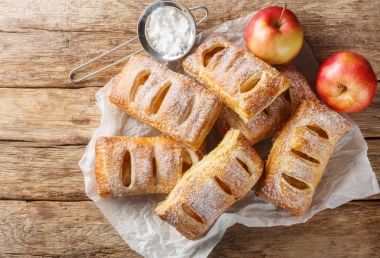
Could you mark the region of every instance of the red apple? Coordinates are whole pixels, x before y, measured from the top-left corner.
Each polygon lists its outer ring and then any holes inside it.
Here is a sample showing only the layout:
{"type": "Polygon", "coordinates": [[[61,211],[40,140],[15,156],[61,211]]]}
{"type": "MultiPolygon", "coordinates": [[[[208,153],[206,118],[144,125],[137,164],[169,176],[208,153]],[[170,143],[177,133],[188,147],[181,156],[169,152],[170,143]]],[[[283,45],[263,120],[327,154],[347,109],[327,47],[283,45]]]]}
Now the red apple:
{"type": "Polygon", "coordinates": [[[343,112],[359,112],[364,110],[367,106],[371,104],[376,93],[377,83],[376,76],[369,62],[362,56],[356,53],[349,51],[343,51],[334,54],[325,59],[320,66],[317,76],[316,86],[317,92],[323,101],[336,111],[343,112]]]}
{"type": "Polygon", "coordinates": [[[245,30],[245,42],[248,49],[256,56],[271,64],[283,64],[289,62],[298,54],[302,47],[303,43],[303,29],[294,13],[284,7],[270,6],[259,11],[249,22],[245,30]]]}

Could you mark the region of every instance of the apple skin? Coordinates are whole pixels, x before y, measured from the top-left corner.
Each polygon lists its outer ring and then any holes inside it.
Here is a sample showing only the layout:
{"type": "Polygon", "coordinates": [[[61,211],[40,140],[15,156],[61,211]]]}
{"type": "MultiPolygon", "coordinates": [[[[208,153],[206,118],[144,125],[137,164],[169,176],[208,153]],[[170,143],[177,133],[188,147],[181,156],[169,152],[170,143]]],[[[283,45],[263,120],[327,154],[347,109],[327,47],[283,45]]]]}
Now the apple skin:
{"type": "Polygon", "coordinates": [[[286,8],[280,23],[278,23],[282,13],[283,7],[271,6],[259,11],[249,22],[245,30],[245,40],[247,48],[256,56],[270,64],[283,64],[287,63],[297,56],[303,45],[303,29],[294,13],[287,9],[286,8]]]}
{"type": "Polygon", "coordinates": [[[323,101],[333,109],[339,112],[344,112],[348,113],[355,112],[361,112],[372,103],[376,94],[377,86],[377,78],[369,62],[362,56],[356,53],[349,51],[342,51],[334,54],[325,59],[321,64],[317,75],[316,86],[317,93],[323,101]]]}

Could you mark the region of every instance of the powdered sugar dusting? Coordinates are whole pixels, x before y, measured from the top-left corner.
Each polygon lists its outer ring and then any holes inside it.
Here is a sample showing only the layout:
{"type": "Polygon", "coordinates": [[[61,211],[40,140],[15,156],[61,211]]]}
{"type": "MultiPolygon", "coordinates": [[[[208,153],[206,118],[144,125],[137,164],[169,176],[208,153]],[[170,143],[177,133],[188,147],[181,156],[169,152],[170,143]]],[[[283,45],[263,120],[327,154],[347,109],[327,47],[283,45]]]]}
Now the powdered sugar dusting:
{"type": "Polygon", "coordinates": [[[243,138],[238,130],[231,130],[226,135],[221,143],[200,162],[193,166],[178,183],[164,202],[160,203],[156,210],[157,214],[174,226],[183,234],[191,239],[199,237],[208,230],[208,229],[223,212],[238,199],[244,197],[257,181],[261,175],[263,168],[262,161],[244,137],[243,138]],[[205,223],[194,223],[194,218],[181,211],[183,202],[197,214],[205,223]],[[220,185],[214,180],[216,176],[231,190],[231,194],[222,189],[220,185]],[[239,164],[236,158],[243,160],[249,169],[249,173],[239,164]]]}
{"type": "Polygon", "coordinates": [[[272,136],[277,132],[286,121],[289,117],[291,112],[291,107],[289,102],[287,102],[283,96],[279,96],[266,110],[266,112],[262,111],[256,116],[252,119],[247,122],[245,122],[232,110],[225,106],[223,109],[218,121],[218,125],[224,123],[228,123],[229,127],[239,129],[250,142],[252,144],[254,144],[272,136]]]}
{"type": "Polygon", "coordinates": [[[348,122],[337,113],[329,109],[328,107],[313,101],[302,101],[292,118],[286,124],[275,141],[269,156],[266,169],[266,176],[259,186],[258,191],[259,196],[269,200],[274,203],[296,214],[300,215],[306,212],[310,205],[316,188],[324,171],[330,157],[337,142],[349,127],[348,122]],[[283,179],[283,174],[290,176],[308,185],[307,189],[301,190],[291,185],[283,179]],[[308,128],[309,125],[317,127],[326,132],[328,136],[328,140],[321,137],[315,132],[308,128]],[[294,154],[291,149],[294,149],[317,160],[318,164],[314,163],[303,157],[294,154]]]}
{"type": "Polygon", "coordinates": [[[207,134],[216,120],[221,108],[221,104],[216,97],[189,78],[180,74],[172,72],[164,66],[144,56],[133,56],[129,61],[122,73],[118,76],[121,78],[128,78],[139,73],[135,71],[143,71],[149,68],[150,74],[149,79],[139,88],[134,101],[129,101],[129,97],[133,84],[133,80],[127,79],[119,79],[113,86],[113,90],[110,96],[112,101],[129,114],[176,139],[185,143],[194,149],[199,148],[207,134]],[[166,83],[170,83],[170,87],[156,114],[150,112],[154,99],[166,83]],[[192,108],[185,122],[181,119],[192,99],[196,100],[192,103],[192,108]]]}
{"type": "Polygon", "coordinates": [[[194,75],[196,69],[197,73],[196,78],[200,78],[212,92],[221,98],[223,102],[242,117],[246,121],[256,115],[272,103],[274,99],[289,87],[288,81],[277,70],[251,54],[246,50],[240,48],[223,35],[219,34],[214,34],[198,47],[195,53],[195,57],[186,57],[197,64],[196,66],[188,61],[184,60],[184,68],[194,75]],[[242,86],[253,76],[260,78],[256,85],[250,90],[246,92],[242,92],[242,86]],[[211,56],[206,66],[204,66],[205,61],[205,57],[218,48],[225,48],[211,56]]]}
{"type": "Polygon", "coordinates": [[[224,134],[226,123],[229,127],[239,129],[252,144],[255,144],[265,139],[273,136],[284,124],[288,119],[291,114],[292,110],[294,110],[298,107],[302,100],[312,100],[316,101],[318,100],[316,96],[313,92],[304,76],[292,65],[287,65],[278,67],[280,72],[284,75],[287,76],[290,82],[289,92],[291,104],[288,102],[284,96],[287,92],[279,96],[263,111],[247,122],[244,122],[237,114],[227,107],[224,107],[218,121],[218,126],[222,134],[224,134]]]}
{"type": "Polygon", "coordinates": [[[195,164],[200,160],[198,155],[181,144],[165,136],[142,138],[138,138],[116,136],[112,137],[104,137],[98,139],[96,147],[96,159],[102,162],[101,166],[97,167],[96,175],[98,180],[100,195],[102,195],[102,189],[107,189],[108,195],[115,197],[121,197],[131,195],[151,193],[168,193],[182,176],[183,172],[182,167],[185,157],[184,153],[189,152],[192,158],[192,163],[195,164]],[[131,178],[131,182],[129,186],[124,186],[122,180],[122,167],[124,156],[128,150],[130,156],[131,178]],[[156,167],[156,173],[152,170],[156,167]],[[104,181],[99,181],[101,177],[104,181]]]}
{"type": "Polygon", "coordinates": [[[277,66],[278,69],[283,75],[288,77],[290,81],[290,85],[289,90],[292,103],[293,111],[299,106],[302,100],[307,100],[318,101],[317,97],[311,88],[305,77],[297,70],[295,66],[291,65],[287,65],[277,66]]]}

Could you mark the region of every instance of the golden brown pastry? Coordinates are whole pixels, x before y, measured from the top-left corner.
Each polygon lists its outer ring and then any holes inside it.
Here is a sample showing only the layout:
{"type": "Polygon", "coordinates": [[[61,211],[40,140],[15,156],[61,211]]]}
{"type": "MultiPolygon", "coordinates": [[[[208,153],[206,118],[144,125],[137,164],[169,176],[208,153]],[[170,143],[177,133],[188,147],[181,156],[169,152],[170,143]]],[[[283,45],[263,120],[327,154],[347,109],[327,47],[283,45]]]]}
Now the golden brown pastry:
{"type": "Polygon", "coordinates": [[[237,130],[230,130],[219,145],[202,160],[191,168],[180,180],[165,201],[161,202],[156,209],[156,213],[164,220],[172,225],[182,234],[189,239],[197,239],[204,235],[222,213],[237,200],[245,196],[257,181],[262,174],[263,166],[262,161],[255,151],[241,133],[237,130]]]}
{"type": "Polygon", "coordinates": [[[112,84],[112,91],[110,95],[110,100],[130,115],[143,122],[165,133],[175,139],[183,142],[196,151],[201,145],[205,137],[211,129],[219,114],[222,106],[218,99],[197,83],[185,76],[171,71],[164,66],[149,58],[144,56],[133,56],[129,60],[122,72],[115,78],[112,84]]]}
{"type": "Polygon", "coordinates": [[[239,129],[251,144],[253,145],[274,135],[279,130],[289,117],[291,113],[291,104],[281,95],[268,107],[261,112],[256,116],[247,122],[244,122],[236,113],[226,106],[224,106],[220,115],[217,121],[217,127],[220,134],[223,135],[231,128],[239,129]]]}
{"type": "Polygon", "coordinates": [[[305,77],[292,65],[285,65],[278,68],[283,75],[287,76],[290,82],[290,86],[287,91],[275,99],[271,105],[270,105],[256,116],[245,123],[237,114],[227,107],[224,106],[217,122],[217,127],[221,135],[223,135],[231,128],[239,129],[250,142],[251,144],[255,144],[263,140],[271,137],[278,132],[291,115],[292,110],[295,110],[302,100],[307,99],[317,101],[317,98],[311,89],[305,77]]]}
{"type": "Polygon", "coordinates": [[[292,105],[292,110],[295,111],[300,104],[302,100],[306,100],[319,101],[317,97],[311,88],[307,80],[297,69],[294,65],[289,64],[287,65],[283,65],[276,67],[282,74],[288,78],[290,82],[290,86],[288,91],[292,105]]]}
{"type": "Polygon", "coordinates": [[[303,215],[310,207],[315,190],[321,178],[330,157],[337,142],[349,127],[349,123],[337,113],[333,111],[326,106],[315,102],[306,100],[301,102],[301,104],[291,118],[282,129],[276,139],[269,155],[264,176],[260,182],[257,191],[257,195],[291,212],[296,215],[303,215]]]}
{"type": "Polygon", "coordinates": [[[96,140],[96,162],[95,169],[98,192],[101,197],[122,197],[132,195],[154,193],[168,193],[187,170],[194,164],[199,161],[199,155],[190,149],[166,136],[148,137],[141,137],[137,138],[122,136],[114,136],[110,137],[101,137],[96,140]]]}
{"type": "Polygon", "coordinates": [[[277,96],[278,96],[289,87],[289,83],[286,77],[281,75],[277,70],[251,54],[248,50],[240,48],[223,35],[219,34],[213,34],[196,49],[195,53],[184,60],[183,65],[186,72],[192,75],[200,81],[205,83],[206,87],[213,93],[219,97],[224,103],[238,114],[245,122],[251,119],[271,104],[277,96]]]}

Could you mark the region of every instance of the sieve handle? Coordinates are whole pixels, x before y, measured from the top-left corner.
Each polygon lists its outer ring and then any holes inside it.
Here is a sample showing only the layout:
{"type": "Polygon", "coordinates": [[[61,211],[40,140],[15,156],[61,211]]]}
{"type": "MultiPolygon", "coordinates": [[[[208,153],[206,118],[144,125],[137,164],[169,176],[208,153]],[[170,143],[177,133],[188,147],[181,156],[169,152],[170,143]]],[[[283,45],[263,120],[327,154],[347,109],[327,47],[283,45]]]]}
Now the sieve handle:
{"type": "Polygon", "coordinates": [[[110,68],[111,67],[120,63],[132,56],[143,51],[143,49],[141,49],[118,60],[93,72],[86,75],[80,78],[76,79],[75,80],[75,75],[81,70],[85,67],[92,63],[109,54],[128,44],[133,41],[137,40],[139,38],[135,36],[134,38],[128,40],[121,44],[102,54],[82,64],[70,71],[69,76],[70,81],[73,83],[78,83],[83,81],[93,76],[98,73],[110,68]]]}
{"type": "Polygon", "coordinates": [[[199,10],[199,9],[203,10],[205,14],[202,18],[202,19],[197,22],[196,24],[197,26],[204,22],[208,17],[209,12],[207,7],[205,6],[196,6],[188,9],[190,12],[195,10],[199,10]]]}

